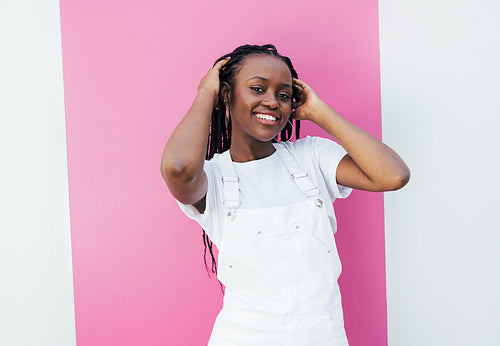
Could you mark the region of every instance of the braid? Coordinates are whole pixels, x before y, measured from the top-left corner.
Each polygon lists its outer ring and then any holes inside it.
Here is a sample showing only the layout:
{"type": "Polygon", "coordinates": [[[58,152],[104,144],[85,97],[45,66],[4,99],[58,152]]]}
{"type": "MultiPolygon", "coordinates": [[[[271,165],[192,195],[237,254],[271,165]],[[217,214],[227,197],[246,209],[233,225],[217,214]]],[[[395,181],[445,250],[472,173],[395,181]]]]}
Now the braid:
{"type": "MultiPolygon", "coordinates": [[[[227,82],[232,89],[234,86],[234,78],[238,73],[242,66],[244,59],[252,55],[271,55],[277,57],[287,64],[294,79],[299,77],[288,57],[280,55],[274,45],[270,44],[260,46],[258,45],[245,45],[238,47],[232,52],[224,55],[216,60],[214,64],[230,56],[230,60],[221,68],[219,76],[220,82],[227,82]]],[[[220,153],[229,150],[231,141],[231,120],[230,115],[226,121],[227,108],[219,93],[219,99],[213,110],[208,140],[206,159],[210,160],[216,153],[220,153]]],[[[204,255],[204,261],[207,272],[206,251],[208,247],[211,256],[212,264],[211,269],[212,273],[217,273],[217,264],[212,250],[213,244],[203,229],[204,255]]],[[[293,130],[293,126],[291,122],[287,122],[282,131],[273,140],[273,142],[282,141],[286,141],[291,139],[293,130]]],[[[298,90],[294,85],[292,88],[292,103],[297,102],[299,98],[298,90]]],[[[296,120],[290,120],[295,122],[295,139],[300,138],[300,121],[296,120]]]]}

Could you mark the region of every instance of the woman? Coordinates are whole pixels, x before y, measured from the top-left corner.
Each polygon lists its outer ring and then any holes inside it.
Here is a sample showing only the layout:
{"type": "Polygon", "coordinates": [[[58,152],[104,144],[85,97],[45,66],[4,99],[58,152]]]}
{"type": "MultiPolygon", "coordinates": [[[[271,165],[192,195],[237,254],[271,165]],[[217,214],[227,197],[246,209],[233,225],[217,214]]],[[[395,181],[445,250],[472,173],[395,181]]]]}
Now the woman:
{"type": "Polygon", "coordinates": [[[205,239],[211,251],[212,241],[219,250],[217,277],[226,287],[223,306],[214,325],[209,345],[347,345],[339,290],[337,282],[341,269],[333,234],[337,229],[332,203],[334,199],[347,197],[352,188],[370,191],[386,191],[399,189],[408,182],[410,174],[406,165],[393,150],[346,120],[321,100],[309,86],[299,79],[289,59],[280,55],[273,45],[256,46],[245,45],[220,58],[200,82],[197,95],[189,111],[174,131],[165,148],[162,160],[162,173],[171,192],[187,215],[199,222],[210,239],[205,239]],[[308,137],[291,142],[294,121],[298,138],[300,120],[312,121],[330,134],[338,143],[318,137],[308,137]]]}

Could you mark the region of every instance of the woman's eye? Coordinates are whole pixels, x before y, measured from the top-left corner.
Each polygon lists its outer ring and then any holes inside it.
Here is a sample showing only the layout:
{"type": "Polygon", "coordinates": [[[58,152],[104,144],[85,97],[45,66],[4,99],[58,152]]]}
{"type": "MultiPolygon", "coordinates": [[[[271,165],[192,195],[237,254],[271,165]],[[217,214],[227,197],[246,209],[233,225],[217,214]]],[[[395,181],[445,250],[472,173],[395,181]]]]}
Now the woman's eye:
{"type": "Polygon", "coordinates": [[[287,94],[282,93],[278,95],[280,98],[284,99],[288,99],[291,97],[287,94]]]}
{"type": "Polygon", "coordinates": [[[255,91],[260,92],[264,91],[263,88],[259,87],[250,87],[251,89],[255,91]]]}

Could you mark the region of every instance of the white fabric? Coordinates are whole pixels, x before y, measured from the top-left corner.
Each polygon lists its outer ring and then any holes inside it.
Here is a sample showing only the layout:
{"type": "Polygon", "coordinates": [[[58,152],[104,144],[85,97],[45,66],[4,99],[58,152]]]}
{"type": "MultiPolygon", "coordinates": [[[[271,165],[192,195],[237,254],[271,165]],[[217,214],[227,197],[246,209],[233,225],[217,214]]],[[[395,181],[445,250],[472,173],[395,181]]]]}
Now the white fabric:
{"type": "Polygon", "coordinates": [[[344,328],[340,292],[337,281],[341,271],[341,266],[325,205],[317,188],[298,164],[285,144],[275,144],[277,152],[294,179],[296,186],[306,198],[300,202],[270,208],[239,208],[239,179],[228,151],[220,155],[220,164],[222,171],[225,212],[223,230],[219,250],[217,278],[226,286],[223,307],[216,319],[208,345],[213,346],[310,346],[348,346],[344,328]]]}
{"type": "MultiPolygon", "coordinates": [[[[277,151],[271,155],[263,159],[242,163],[233,163],[234,169],[238,178],[240,209],[266,208],[283,206],[302,201],[306,198],[297,187],[286,166],[277,151]]],[[[320,194],[325,203],[333,233],[336,231],[336,221],[332,204],[336,198],[346,198],[353,190],[336,183],[336,172],[339,161],[345,156],[346,152],[340,145],[335,142],[324,138],[307,136],[294,142],[280,143],[275,143],[275,146],[285,145],[302,169],[306,172],[311,182],[320,189],[320,194]]],[[[205,211],[202,215],[192,205],[188,205],[178,202],[179,206],[187,216],[197,221],[203,228],[213,243],[218,247],[222,234],[225,211],[222,202],[224,198],[224,193],[221,168],[220,154],[216,154],[211,160],[205,162],[204,169],[208,178],[208,186],[205,211]]]]}

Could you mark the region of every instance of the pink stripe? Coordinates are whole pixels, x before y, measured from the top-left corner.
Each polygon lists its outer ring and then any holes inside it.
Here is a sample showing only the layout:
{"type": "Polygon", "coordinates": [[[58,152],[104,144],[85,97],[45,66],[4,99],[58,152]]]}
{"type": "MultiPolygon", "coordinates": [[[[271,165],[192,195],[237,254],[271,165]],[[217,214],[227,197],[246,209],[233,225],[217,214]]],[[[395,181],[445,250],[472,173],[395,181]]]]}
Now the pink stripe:
{"type": "MultiPolygon", "coordinates": [[[[275,43],[282,53],[291,57],[301,77],[341,114],[380,138],[380,105],[377,0],[293,2],[256,0],[252,2],[208,1],[133,1],[61,0],[63,51],[75,292],[77,345],[205,345],[222,298],[217,280],[207,278],[202,259],[201,229],[181,214],[168,192],[160,174],[160,161],[163,148],[169,135],[191,103],[199,81],[217,57],[243,43],[275,43]]],[[[336,204],[339,226],[337,237],[344,270],[340,281],[343,294],[346,329],[352,345],[387,345],[383,224],[383,195],[355,191],[349,199],[336,204]]],[[[323,133],[312,126],[304,125],[303,135],[323,133]]]]}

